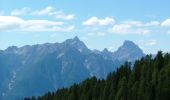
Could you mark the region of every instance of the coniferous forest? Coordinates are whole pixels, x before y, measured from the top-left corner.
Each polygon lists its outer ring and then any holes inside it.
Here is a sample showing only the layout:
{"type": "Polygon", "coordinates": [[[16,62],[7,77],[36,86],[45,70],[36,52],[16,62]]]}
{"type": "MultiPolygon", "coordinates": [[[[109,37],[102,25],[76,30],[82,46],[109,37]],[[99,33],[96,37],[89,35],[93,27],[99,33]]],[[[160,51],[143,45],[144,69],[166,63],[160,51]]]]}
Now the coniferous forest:
{"type": "Polygon", "coordinates": [[[75,84],[68,88],[59,89],[58,91],[54,92],[50,92],[40,97],[32,97],[28,98],[27,96],[24,100],[170,100],[170,54],[163,54],[160,50],[154,58],[150,55],[147,55],[139,60],[136,61],[133,66],[129,63],[127,62],[119,68],[114,72],[110,73],[106,79],[101,80],[97,79],[94,77],[87,79],[81,83],[79,84],[75,84]]]}

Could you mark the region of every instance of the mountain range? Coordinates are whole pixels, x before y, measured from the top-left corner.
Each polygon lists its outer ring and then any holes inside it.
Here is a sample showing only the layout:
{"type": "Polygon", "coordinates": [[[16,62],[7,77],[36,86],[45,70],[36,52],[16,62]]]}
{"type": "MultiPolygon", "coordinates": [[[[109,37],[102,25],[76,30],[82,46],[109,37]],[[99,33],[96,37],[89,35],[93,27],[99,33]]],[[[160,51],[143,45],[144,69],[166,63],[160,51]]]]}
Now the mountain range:
{"type": "Polygon", "coordinates": [[[1,73],[0,80],[0,100],[17,100],[22,98],[26,96],[37,96],[42,95],[49,91],[54,91],[60,88],[67,87],[75,83],[81,82],[87,78],[95,76],[99,79],[105,78],[111,72],[115,70],[122,64],[126,61],[133,62],[138,59],[139,59],[145,55],[141,49],[137,45],[131,41],[126,40],[121,47],[120,46],[116,52],[112,52],[106,49],[102,50],[104,51],[92,50],[88,49],[86,45],[77,37],[72,38],[74,39],[69,39],[61,43],[49,43],[33,45],[27,45],[19,48],[15,46],[8,47],[6,50],[0,50],[0,75],[1,73]]]}

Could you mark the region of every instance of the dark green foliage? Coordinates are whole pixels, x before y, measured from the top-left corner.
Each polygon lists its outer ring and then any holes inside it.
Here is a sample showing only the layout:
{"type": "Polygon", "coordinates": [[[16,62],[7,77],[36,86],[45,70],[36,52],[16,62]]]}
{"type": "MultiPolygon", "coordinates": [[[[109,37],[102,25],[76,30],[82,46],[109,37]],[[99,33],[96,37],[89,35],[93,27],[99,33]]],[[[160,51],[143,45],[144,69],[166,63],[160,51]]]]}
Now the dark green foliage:
{"type": "MultiPolygon", "coordinates": [[[[134,65],[133,69],[131,69],[131,64],[127,62],[114,72],[109,74],[107,78],[104,80],[98,80],[94,77],[91,78],[86,80],[80,84],[79,85],[75,84],[69,88],[65,88],[61,89],[54,93],[50,93],[50,92],[45,95],[41,97],[37,97],[36,100],[170,100],[170,54],[167,54],[163,55],[162,52],[158,52],[157,56],[156,56],[153,60],[151,55],[148,55],[140,60],[136,61],[134,65]]],[[[23,100],[35,100],[35,96],[31,98],[26,98],[23,100]]]]}

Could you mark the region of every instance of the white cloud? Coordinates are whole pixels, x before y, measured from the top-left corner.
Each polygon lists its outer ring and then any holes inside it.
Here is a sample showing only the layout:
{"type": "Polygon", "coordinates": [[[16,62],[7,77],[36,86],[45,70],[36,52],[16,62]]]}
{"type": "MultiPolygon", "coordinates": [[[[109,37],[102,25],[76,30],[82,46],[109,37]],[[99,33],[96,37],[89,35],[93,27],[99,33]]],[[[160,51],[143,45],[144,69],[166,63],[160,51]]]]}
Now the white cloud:
{"type": "Polygon", "coordinates": [[[75,15],[73,14],[66,15],[63,13],[61,14],[59,14],[55,16],[55,18],[59,18],[67,20],[71,20],[74,19],[75,15]]]}
{"type": "Polygon", "coordinates": [[[49,6],[43,9],[32,12],[33,15],[37,15],[40,16],[44,15],[53,17],[58,19],[71,20],[75,18],[75,15],[73,14],[66,14],[62,11],[60,11],[53,7],[49,6]]]}
{"type": "Polygon", "coordinates": [[[128,30],[132,27],[130,25],[122,24],[118,25],[114,25],[112,29],[111,28],[111,32],[116,33],[125,34],[130,33],[130,30],[128,30]]]}
{"type": "Polygon", "coordinates": [[[8,30],[8,29],[12,30],[18,27],[20,27],[20,24],[25,22],[24,21],[24,20],[21,19],[17,17],[7,16],[0,16],[0,31],[8,30]]]}
{"type": "Polygon", "coordinates": [[[148,27],[155,26],[159,26],[161,24],[157,21],[153,21],[145,23],[144,23],[140,21],[136,21],[133,20],[129,21],[124,21],[123,24],[126,24],[131,25],[137,27],[148,27]]]}
{"type": "Polygon", "coordinates": [[[169,34],[170,34],[170,30],[166,33],[169,34]]]}
{"type": "Polygon", "coordinates": [[[165,27],[169,27],[170,25],[170,19],[165,19],[167,20],[163,21],[161,25],[165,27]]]}
{"type": "Polygon", "coordinates": [[[147,27],[148,26],[159,26],[160,24],[160,22],[156,21],[152,21],[150,22],[146,23],[143,25],[147,27]]]}
{"type": "Polygon", "coordinates": [[[114,23],[115,21],[113,18],[109,17],[103,18],[105,19],[100,19],[96,17],[92,17],[90,18],[82,23],[84,24],[82,25],[91,26],[96,26],[97,25],[102,26],[106,26],[114,23]]]}
{"type": "Polygon", "coordinates": [[[137,26],[141,26],[143,24],[139,21],[124,21],[122,25],[137,26]]]}
{"type": "Polygon", "coordinates": [[[147,22],[146,23],[139,21],[131,20],[129,21],[130,20],[126,21],[120,22],[120,24],[116,24],[109,30],[111,33],[124,35],[131,34],[145,35],[150,33],[151,31],[151,29],[150,28],[155,26],[159,26],[161,24],[157,21],[153,21],[147,22]]]}
{"type": "Polygon", "coordinates": [[[107,34],[103,32],[91,32],[86,35],[91,36],[105,36],[107,34]]]}
{"type": "Polygon", "coordinates": [[[142,28],[135,28],[131,25],[127,24],[116,24],[118,25],[114,25],[112,28],[112,29],[109,30],[111,33],[124,35],[131,34],[139,34],[144,35],[149,33],[150,31],[150,30],[142,28]]]}
{"type": "Polygon", "coordinates": [[[45,20],[25,20],[18,17],[10,16],[0,16],[0,31],[6,31],[10,32],[12,31],[27,32],[68,32],[73,30],[74,28],[74,26],[68,26],[63,27],[64,23],[62,22],[53,21],[45,20]]]}
{"type": "Polygon", "coordinates": [[[91,32],[87,34],[89,36],[93,36],[97,34],[91,32]]]}
{"type": "Polygon", "coordinates": [[[151,46],[158,44],[157,43],[157,41],[153,39],[151,39],[151,41],[150,39],[146,45],[151,46]]]}
{"type": "Polygon", "coordinates": [[[44,9],[33,12],[33,14],[38,15],[47,15],[51,16],[57,13],[55,10],[56,9],[50,6],[49,6],[44,9]]]}
{"type": "Polygon", "coordinates": [[[27,14],[31,9],[29,7],[25,7],[21,9],[16,9],[11,12],[11,15],[14,16],[19,16],[27,14]]]}
{"type": "MultiPolygon", "coordinates": [[[[104,19],[100,19],[97,17],[92,17],[87,20],[83,22],[83,25],[88,26],[92,26],[94,27],[89,27],[89,30],[93,31],[94,29],[98,29],[97,32],[101,32],[102,31],[104,33],[111,33],[124,35],[133,34],[144,35],[149,34],[152,30],[152,28],[160,27],[161,23],[158,21],[153,21],[145,22],[133,20],[120,21],[120,22],[114,20],[113,18],[109,17],[105,17],[104,19]]],[[[96,35],[98,34],[94,32],[91,33],[88,33],[89,36],[96,35]]]]}

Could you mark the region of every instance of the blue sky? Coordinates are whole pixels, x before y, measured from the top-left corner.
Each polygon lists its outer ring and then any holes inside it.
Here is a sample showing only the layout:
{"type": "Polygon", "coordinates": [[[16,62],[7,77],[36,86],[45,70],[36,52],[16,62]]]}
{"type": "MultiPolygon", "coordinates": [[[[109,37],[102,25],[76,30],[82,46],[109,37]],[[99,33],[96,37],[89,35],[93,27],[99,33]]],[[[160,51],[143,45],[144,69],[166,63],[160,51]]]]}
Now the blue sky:
{"type": "Polygon", "coordinates": [[[18,46],[38,44],[49,42],[51,43],[64,41],[65,39],[72,38],[78,36],[89,48],[103,50],[101,49],[107,48],[110,50],[115,51],[122,44],[124,40],[130,40],[136,43],[142,48],[145,53],[155,53],[159,50],[166,52],[170,51],[170,46],[167,45],[170,43],[170,6],[169,8],[170,0],[73,0],[10,0],[0,0],[0,49],[4,49],[8,47],[13,45],[18,46]]]}

